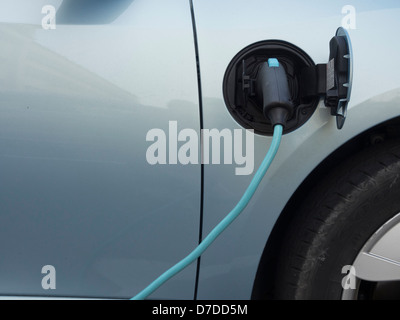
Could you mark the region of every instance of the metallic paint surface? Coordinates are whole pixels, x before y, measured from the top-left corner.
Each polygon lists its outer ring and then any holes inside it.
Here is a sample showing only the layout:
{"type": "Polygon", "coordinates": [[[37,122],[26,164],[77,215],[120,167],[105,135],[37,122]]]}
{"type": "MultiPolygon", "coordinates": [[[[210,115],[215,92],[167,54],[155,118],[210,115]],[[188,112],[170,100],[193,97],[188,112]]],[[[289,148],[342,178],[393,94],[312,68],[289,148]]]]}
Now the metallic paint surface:
{"type": "MultiPolygon", "coordinates": [[[[249,299],[260,258],[274,224],[293,193],[312,170],[331,153],[354,136],[382,122],[400,115],[400,62],[398,58],[400,46],[393,37],[400,29],[400,14],[399,3],[395,1],[368,2],[364,1],[353,1],[352,5],[357,9],[357,30],[349,30],[353,46],[355,63],[352,99],[349,105],[348,117],[342,131],[336,130],[336,122],[322,102],[312,117],[303,127],[283,137],[281,149],[251,203],[242,215],[216,242],[201,258],[198,299],[249,299]]],[[[238,126],[231,117],[224,104],[221,85],[226,68],[235,54],[248,45],[261,40],[278,39],[290,42],[305,50],[316,63],[326,63],[329,57],[329,42],[342,22],[341,8],[348,3],[344,1],[311,1],[303,2],[287,0],[271,9],[270,2],[258,0],[247,2],[243,0],[228,1],[194,1],[195,7],[200,56],[203,96],[204,128],[234,128],[238,126]]],[[[204,235],[234,206],[252,177],[235,176],[231,166],[205,166],[204,220],[204,235]]],[[[267,137],[255,136],[255,168],[257,168],[270,141],[267,137]]]]}
{"type": "MultiPolygon", "coordinates": [[[[73,8],[61,14],[55,30],[42,30],[42,4],[53,5],[60,10],[70,1],[39,1],[36,6],[29,1],[6,0],[0,3],[0,178],[0,294],[5,295],[43,295],[72,297],[123,298],[131,297],[167,268],[197,245],[200,207],[200,166],[165,165],[151,166],[146,162],[146,151],[152,142],[146,142],[146,133],[153,128],[168,130],[168,121],[177,121],[179,127],[200,130],[196,65],[189,3],[185,1],[135,0],[118,7],[112,18],[97,16],[97,21],[86,21],[82,18],[67,16],[81,12],[73,8]],[[43,290],[41,268],[49,264],[56,268],[56,290],[43,290]]],[[[196,267],[192,265],[154,294],[151,298],[193,299],[196,267]]],[[[120,1],[101,1],[95,5],[117,6],[120,1]]],[[[108,15],[107,9],[99,12],[108,15]]]]}
{"type": "MultiPolygon", "coordinates": [[[[168,121],[178,121],[179,128],[200,129],[196,64],[189,2],[154,0],[115,1],[115,10],[100,10],[93,16],[79,15],[81,9],[67,6],[67,0],[5,0],[0,5],[0,209],[0,294],[11,296],[52,296],[108,298],[130,298],[197,245],[200,215],[200,165],[183,166],[179,165],[150,166],[146,161],[146,133],[153,128],[168,129],[168,121]],[[49,4],[63,11],[56,30],[43,30],[41,26],[41,6],[49,4]],[[57,269],[57,289],[52,292],[41,289],[41,267],[49,263],[57,269]]],[[[344,130],[337,131],[335,120],[322,103],[304,126],[283,138],[277,157],[245,212],[216,241],[201,258],[198,299],[249,299],[259,260],[272,228],[290,197],[313,169],[331,153],[354,136],[384,121],[399,116],[400,88],[400,48],[395,38],[400,28],[398,1],[354,1],[357,12],[357,30],[349,30],[355,57],[353,93],[344,130]]],[[[329,55],[329,41],[341,24],[344,1],[283,1],[272,8],[269,0],[222,0],[218,1],[196,0],[194,4],[196,18],[203,94],[203,116],[205,129],[240,129],[225,107],[222,94],[222,79],[229,62],[244,47],[259,40],[279,39],[291,42],[304,50],[318,63],[326,63],[329,55]]],[[[205,165],[204,236],[236,205],[252,176],[235,176],[235,165],[205,165]]],[[[195,266],[193,265],[153,294],[150,298],[192,299],[195,285],[195,266]]],[[[272,138],[255,136],[255,169],[260,164],[272,138]]]]}

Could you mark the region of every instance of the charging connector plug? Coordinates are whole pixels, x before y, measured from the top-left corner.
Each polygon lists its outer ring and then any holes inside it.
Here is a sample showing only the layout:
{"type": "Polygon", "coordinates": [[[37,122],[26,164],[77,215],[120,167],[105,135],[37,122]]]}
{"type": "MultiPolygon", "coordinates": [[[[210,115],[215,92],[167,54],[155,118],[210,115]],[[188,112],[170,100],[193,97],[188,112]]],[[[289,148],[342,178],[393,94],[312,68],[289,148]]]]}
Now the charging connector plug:
{"type": "Polygon", "coordinates": [[[256,82],[258,99],[261,104],[262,102],[263,113],[266,118],[270,121],[273,126],[280,124],[285,128],[287,120],[288,120],[294,115],[294,106],[291,100],[291,95],[288,83],[286,72],[284,68],[276,58],[272,58],[262,64],[259,70],[257,80],[256,82]]]}

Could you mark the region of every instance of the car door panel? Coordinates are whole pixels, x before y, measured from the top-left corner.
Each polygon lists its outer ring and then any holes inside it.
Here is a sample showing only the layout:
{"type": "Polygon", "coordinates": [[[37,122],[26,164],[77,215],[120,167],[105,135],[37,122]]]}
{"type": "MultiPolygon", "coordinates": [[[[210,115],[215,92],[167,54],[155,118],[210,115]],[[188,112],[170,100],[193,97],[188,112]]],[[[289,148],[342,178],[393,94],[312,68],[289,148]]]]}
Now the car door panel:
{"type": "MultiPolygon", "coordinates": [[[[198,240],[200,201],[200,166],[152,165],[146,160],[146,151],[152,142],[145,139],[150,129],[159,128],[168,134],[169,121],[177,121],[179,130],[187,127],[200,131],[196,64],[189,4],[185,1],[136,0],[100,1],[19,1],[9,0],[0,3],[0,40],[2,47],[0,54],[0,250],[2,258],[0,264],[0,295],[15,295],[125,298],[131,297],[194,246],[198,240]],[[44,265],[53,265],[56,271],[56,289],[44,290],[41,285],[44,275],[41,271],[44,265]],[[44,5],[56,8],[55,30],[42,27],[42,20],[47,15],[41,11],[44,5]]],[[[195,266],[191,266],[152,297],[192,298],[194,292],[195,266]]]]}

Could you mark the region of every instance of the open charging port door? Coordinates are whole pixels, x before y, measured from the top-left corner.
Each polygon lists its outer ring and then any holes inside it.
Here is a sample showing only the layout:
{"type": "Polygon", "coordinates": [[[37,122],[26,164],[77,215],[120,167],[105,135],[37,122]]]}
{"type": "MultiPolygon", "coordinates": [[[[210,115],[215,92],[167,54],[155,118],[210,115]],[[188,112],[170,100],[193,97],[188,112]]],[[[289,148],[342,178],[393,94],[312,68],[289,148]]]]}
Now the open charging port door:
{"type": "Polygon", "coordinates": [[[353,55],[351,41],[348,32],[343,28],[338,28],[336,35],[330,42],[330,61],[327,68],[327,90],[325,100],[325,105],[331,108],[331,115],[336,116],[338,130],[343,127],[347,114],[348,105],[351,97],[353,78],[353,55]]]}

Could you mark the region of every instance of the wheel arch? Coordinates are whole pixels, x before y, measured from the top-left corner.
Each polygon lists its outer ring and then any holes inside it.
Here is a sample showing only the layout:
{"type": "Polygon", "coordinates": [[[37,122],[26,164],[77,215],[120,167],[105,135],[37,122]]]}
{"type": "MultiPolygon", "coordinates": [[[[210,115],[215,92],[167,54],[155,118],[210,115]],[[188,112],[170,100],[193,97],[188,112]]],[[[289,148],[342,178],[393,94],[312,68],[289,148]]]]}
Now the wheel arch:
{"type": "Polygon", "coordinates": [[[296,209],[304,200],[313,187],[329,172],[335,169],[339,163],[364,149],[382,142],[393,139],[400,138],[400,116],[374,126],[360,133],[346,142],[334,151],[315,167],[313,171],[309,174],[293,194],[282,211],[277,221],[274,226],[263,251],[257,270],[252,292],[252,299],[272,299],[274,290],[273,284],[276,273],[276,261],[279,254],[285,229],[296,214],[296,209]]]}

